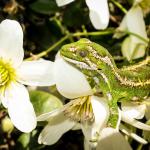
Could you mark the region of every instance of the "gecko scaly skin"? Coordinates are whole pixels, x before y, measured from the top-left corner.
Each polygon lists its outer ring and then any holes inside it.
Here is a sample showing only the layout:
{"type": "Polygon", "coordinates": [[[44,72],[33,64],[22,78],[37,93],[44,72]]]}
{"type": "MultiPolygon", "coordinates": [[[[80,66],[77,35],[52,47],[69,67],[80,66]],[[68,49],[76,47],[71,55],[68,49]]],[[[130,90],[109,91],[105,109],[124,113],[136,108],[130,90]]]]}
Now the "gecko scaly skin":
{"type": "Polygon", "coordinates": [[[150,91],[150,57],[148,57],[143,61],[135,65],[118,69],[112,57],[106,49],[100,45],[97,44],[87,39],[82,39],[78,41],[70,44],[64,45],[61,49],[60,53],[66,61],[70,63],[74,66],[81,70],[86,76],[92,78],[96,78],[98,79],[97,84],[102,91],[105,96],[107,97],[110,109],[110,115],[108,123],[108,126],[115,127],[117,126],[118,116],[118,104],[116,104],[120,101],[127,100],[140,101],[149,97],[150,91]]]}

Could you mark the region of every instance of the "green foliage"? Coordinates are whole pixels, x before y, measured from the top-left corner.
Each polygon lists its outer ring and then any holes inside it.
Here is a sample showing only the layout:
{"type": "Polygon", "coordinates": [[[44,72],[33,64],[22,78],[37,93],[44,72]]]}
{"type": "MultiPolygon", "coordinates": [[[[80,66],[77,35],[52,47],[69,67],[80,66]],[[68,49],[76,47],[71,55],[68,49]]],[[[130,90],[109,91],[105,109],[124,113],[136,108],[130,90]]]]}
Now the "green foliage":
{"type": "Polygon", "coordinates": [[[14,127],[13,123],[11,122],[10,118],[6,117],[4,118],[3,119],[1,124],[3,132],[5,132],[9,134],[13,131],[14,127]]]}
{"type": "Polygon", "coordinates": [[[88,10],[84,8],[85,4],[84,6],[81,0],[80,2],[69,5],[67,9],[64,11],[63,18],[63,22],[66,26],[71,27],[75,27],[73,28],[81,27],[84,23],[84,25],[88,25],[90,23],[89,19],[88,10]],[[79,19],[76,19],[77,18],[79,19]]]}
{"type": "Polygon", "coordinates": [[[28,145],[30,141],[30,133],[25,133],[21,134],[21,135],[18,139],[18,143],[22,144],[21,145],[20,148],[22,146],[23,149],[27,149],[28,145]]]}
{"type": "MultiPolygon", "coordinates": [[[[41,53],[46,50],[51,49],[46,55],[41,56],[49,60],[54,60],[56,54],[60,49],[62,45],[69,43],[74,42],[83,37],[87,38],[106,47],[115,59],[116,65],[120,68],[125,65],[133,64],[140,60],[133,60],[132,62],[128,62],[121,54],[121,46],[125,36],[118,40],[113,38],[113,34],[120,23],[125,14],[110,0],[109,3],[110,17],[109,24],[108,28],[103,32],[108,31],[109,34],[101,34],[103,31],[94,29],[89,18],[89,11],[87,6],[84,0],[76,0],[74,2],[62,7],[58,7],[55,0],[15,0],[22,8],[17,5],[15,5],[9,0],[0,0],[0,20],[8,18],[17,20],[21,23],[24,30],[24,40],[25,58],[32,58],[32,54],[35,55],[41,53]],[[100,33],[100,34],[86,34],[91,32],[100,33]],[[73,34],[77,33],[85,33],[83,34],[79,34],[75,36],[73,34]],[[61,41],[62,37],[63,38],[67,36],[67,38],[61,41]],[[110,28],[113,32],[109,32],[110,28]]],[[[46,149],[55,150],[59,149],[70,150],[83,149],[82,145],[83,143],[82,135],[80,134],[75,135],[69,133],[67,138],[65,137],[53,147],[47,147],[38,144],[37,140],[40,132],[43,127],[39,126],[38,125],[37,129],[30,133],[22,133],[17,130],[13,130],[13,132],[8,136],[2,129],[2,121],[7,114],[4,109],[1,105],[0,119],[1,123],[0,140],[0,150],[2,145],[6,146],[6,149],[25,150],[48,150],[46,149]]],[[[62,107],[62,100],[58,99],[55,92],[50,91],[49,93],[47,92],[35,90],[36,91],[30,91],[30,95],[31,101],[33,105],[37,116],[54,110],[62,107]],[[54,95],[50,94],[53,93],[54,95]]],[[[120,3],[127,11],[132,7],[133,0],[114,0],[120,3]]],[[[150,35],[150,30],[149,26],[150,22],[150,12],[145,15],[145,22],[147,26],[147,31],[149,37],[150,35]]],[[[144,130],[143,134],[144,138],[150,142],[150,133],[144,130]]],[[[116,122],[117,115],[113,117],[111,121],[116,122]]],[[[95,82],[89,79],[90,83],[94,87],[95,82]]],[[[33,57],[34,60],[37,57],[33,57]]],[[[118,95],[121,93],[118,91],[118,95]]],[[[63,100],[66,101],[65,97],[63,100]]],[[[145,54],[148,55],[148,52],[145,54]]]]}
{"type": "Polygon", "coordinates": [[[38,141],[38,137],[37,139],[39,133],[37,132],[39,131],[35,130],[30,133],[22,133],[19,137],[16,144],[15,149],[18,150],[35,150],[40,149],[38,150],[43,149],[41,148],[45,146],[39,145],[37,141],[38,141]]]}
{"type": "Polygon", "coordinates": [[[30,98],[35,110],[37,116],[41,115],[41,114],[49,112],[61,107],[62,107],[63,104],[62,103],[58,98],[53,95],[43,91],[30,91],[30,98]]]}
{"type": "Polygon", "coordinates": [[[38,0],[34,2],[30,5],[30,7],[31,9],[36,12],[44,15],[49,15],[58,11],[59,10],[58,6],[57,6],[55,1],[49,0],[38,0]]]}

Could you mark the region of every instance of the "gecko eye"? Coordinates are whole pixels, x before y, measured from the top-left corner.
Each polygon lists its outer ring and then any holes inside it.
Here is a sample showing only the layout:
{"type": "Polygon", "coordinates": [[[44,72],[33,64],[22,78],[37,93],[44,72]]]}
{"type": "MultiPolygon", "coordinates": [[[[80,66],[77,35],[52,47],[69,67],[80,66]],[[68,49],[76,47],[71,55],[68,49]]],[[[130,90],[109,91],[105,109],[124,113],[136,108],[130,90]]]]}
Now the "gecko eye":
{"type": "Polygon", "coordinates": [[[79,55],[82,57],[86,57],[88,53],[86,52],[88,51],[82,50],[80,52],[79,50],[79,55]]]}

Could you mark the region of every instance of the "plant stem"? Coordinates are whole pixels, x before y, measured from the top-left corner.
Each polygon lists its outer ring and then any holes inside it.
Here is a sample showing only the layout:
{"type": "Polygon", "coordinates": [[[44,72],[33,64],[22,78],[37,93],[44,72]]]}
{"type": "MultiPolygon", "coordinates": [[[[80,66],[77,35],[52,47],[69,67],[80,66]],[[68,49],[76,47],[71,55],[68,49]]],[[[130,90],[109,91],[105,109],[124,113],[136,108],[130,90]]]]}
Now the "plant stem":
{"type": "Polygon", "coordinates": [[[111,0],[122,12],[126,14],[127,12],[127,10],[118,2],[114,0],[111,0]]]}
{"type": "MultiPolygon", "coordinates": [[[[63,37],[57,42],[51,46],[46,50],[41,52],[41,53],[34,55],[35,58],[38,59],[46,55],[54,49],[61,44],[66,40],[71,37],[75,37],[86,36],[95,36],[106,35],[113,34],[115,30],[113,29],[110,29],[103,31],[87,32],[81,32],[73,33],[69,33],[63,37]]],[[[129,32],[124,32],[130,35],[136,36],[138,38],[142,40],[147,43],[148,43],[148,40],[135,33],[129,32]]],[[[33,58],[32,56],[26,59],[24,60],[32,60],[33,58]]]]}
{"type": "Polygon", "coordinates": [[[143,146],[143,144],[139,144],[139,147],[138,145],[137,150],[141,150],[143,146]]]}
{"type": "MultiPolygon", "coordinates": [[[[51,46],[46,50],[41,52],[41,53],[34,55],[35,59],[38,59],[46,55],[62,43],[66,40],[71,37],[85,36],[89,35],[87,36],[93,36],[106,35],[114,33],[114,30],[112,29],[108,29],[110,30],[103,31],[89,32],[83,32],[71,33],[66,35],[53,45],[51,46]]],[[[32,60],[33,58],[32,56],[26,59],[24,60],[32,60]]]]}
{"type": "MultiPolygon", "coordinates": [[[[35,58],[38,59],[46,55],[59,45],[63,42],[68,38],[68,35],[67,35],[62,38],[57,42],[46,50],[41,52],[41,53],[35,55],[35,58]]],[[[32,60],[32,56],[26,59],[24,60],[32,60]]]]}
{"type": "Polygon", "coordinates": [[[110,29],[110,30],[103,31],[91,32],[78,32],[71,35],[71,36],[75,37],[82,36],[93,36],[106,35],[114,33],[114,30],[110,29]]]}
{"type": "Polygon", "coordinates": [[[136,36],[136,37],[140,39],[146,43],[150,42],[149,41],[149,40],[144,38],[138,34],[131,32],[127,31],[126,33],[130,35],[136,36]]]}

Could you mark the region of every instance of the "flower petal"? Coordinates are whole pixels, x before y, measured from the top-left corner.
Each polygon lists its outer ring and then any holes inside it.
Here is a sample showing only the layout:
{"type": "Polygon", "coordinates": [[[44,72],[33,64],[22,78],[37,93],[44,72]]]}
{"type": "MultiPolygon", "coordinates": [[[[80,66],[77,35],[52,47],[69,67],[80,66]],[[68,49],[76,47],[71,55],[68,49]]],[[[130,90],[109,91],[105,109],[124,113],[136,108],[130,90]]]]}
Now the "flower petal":
{"type": "MultiPolygon", "coordinates": [[[[6,99],[6,97],[2,95],[0,96],[1,102],[6,109],[8,106],[8,99],[6,99]]],[[[7,94],[7,89],[5,92],[5,95],[7,95],[6,92],[7,94]]]]}
{"type": "Polygon", "coordinates": [[[6,99],[8,99],[8,112],[11,119],[11,120],[15,126],[16,127],[21,131],[24,132],[29,132],[33,130],[36,126],[36,118],[35,114],[34,109],[29,99],[29,95],[27,90],[26,89],[23,85],[17,83],[13,83],[11,86],[11,87],[7,92],[6,99]]]}
{"type": "Polygon", "coordinates": [[[104,128],[102,131],[100,137],[101,135],[101,138],[98,144],[97,149],[98,150],[111,150],[109,149],[114,150],[132,150],[132,149],[129,144],[125,139],[116,129],[110,128],[104,128]]]}
{"type": "MultiPolygon", "coordinates": [[[[142,10],[137,4],[130,9],[122,21],[119,28],[116,30],[119,30],[123,31],[128,30],[128,31],[136,34],[141,36],[142,38],[147,39],[146,28],[146,27],[143,16],[142,10]]],[[[129,60],[139,58],[144,56],[147,43],[141,39],[131,34],[130,33],[129,37],[125,38],[125,39],[122,45],[122,50],[123,56],[124,56],[129,60]]],[[[117,32],[117,33],[113,36],[117,38],[121,37],[122,33],[117,32]]]]}
{"type": "Polygon", "coordinates": [[[43,114],[37,117],[37,121],[42,121],[49,120],[49,119],[54,117],[61,113],[63,113],[64,108],[60,109],[57,109],[53,111],[46,113],[43,114]]]}
{"type": "Polygon", "coordinates": [[[23,49],[23,33],[22,29],[20,25],[17,21],[11,20],[5,19],[7,20],[2,21],[0,25],[0,57],[2,57],[6,60],[9,61],[11,60],[14,67],[18,67],[21,63],[23,59],[24,54],[23,49]]]}
{"type": "Polygon", "coordinates": [[[80,123],[76,123],[74,127],[73,126],[72,130],[81,130],[81,124],[80,123]]]}
{"type": "Polygon", "coordinates": [[[57,5],[59,6],[63,6],[68,4],[74,1],[75,0],[56,0],[57,5]]]}
{"type": "Polygon", "coordinates": [[[55,79],[57,88],[60,93],[64,96],[71,99],[83,96],[91,95],[92,94],[92,90],[88,82],[83,74],[78,70],[74,67],[73,67],[66,62],[61,58],[55,60],[55,79]]]}
{"type": "Polygon", "coordinates": [[[148,121],[150,118],[150,101],[149,100],[145,101],[148,103],[146,106],[145,116],[148,121]]]}
{"type": "Polygon", "coordinates": [[[129,62],[130,60],[142,57],[145,55],[146,44],[142,43],[140,42],[142,41],[137,40],[137,38],[135,36],[131,35],[129,37],[125,38],[125,39],[122,44],[121,50],[124,57],[126,57],[129,62]]]}
{"type": "Polygon", "coordinates": [[[136,120],[128,116],[126,116],[122,111],[121,113],[121,117],[122,121],[123,121],[137,128],[144,130],[150,131],[150,126],[136,120]]]}
{"type": "Polygon", "coordinates": [[[133,118],[138,119],[142,119],[144,117],[146,108],[146,105],[144,104],[139,105],[139,104],[129,102],[125,102],[120,106],[122,106],[122,110],[125,115],[130,117],[133,118]]]}
{"type": "MultiPolygon", "coordinates": [[[[121,50],[124,57],[126,57],[128,61],[132,59],[133,57],[132,58],[133,48],[132,49],[133,45],[135,45],[133,42],[131,47],[131,44],[130,46],[131,40],[131,36],[130,36],[126,38],[125,39],[122,44],[121,50]]],[[[134,48],[135,48],[135,47],[134,46],[134,48]]]]}
{"type": "Polygon", "coordinates": [[[136,5],[142,2],[144,0],[134,0],[134,3],[132,4],[136,5]]]}
{"type": "Polygon", "coordinates": [[[94,146],[95,144],[95,147],[100,137],[100,131],[106,126],[109,116],[109,108],[107,104],[103,98],[100,98],[96,96],[92,96],[91,99],[91,100],[93,111],[95,118],[94,122],[95,123],[91,124],[86,123],[82,125],[82,129],[84,134],[87,141],[94,146]],[[92,141],[94,142],[91,142],[92,141]]]}
{"type": "MultiPolygon", "coordinates": [[[[136,7],[133,7],[128,11],[127,16],[127,26],[129,31],[137,34],[141,36],[146,39],[147,39],[146,27],[145,24],[143,16],[142,9],[138,6],[134,6],[136,7]]],[[[144,42],[138,38],[136,39],[140,40],[141,44],[142,43],[144,42]]]]}
{"type": "Polygon", "coordinates": [[[125,35],[126,34],[122,31],[126,31],[127,29],[127,17],[125,14],[125,16],[122,20],[119,26],[116,30],[117,31],[119,31],[115,33],[113,37],[115,38],[119,38],[118,39],[125,35]]]}
{"type": "Polygon", "coordinates": [[[119,127],[121,122],[121,111],[118,107],[118,119],[117,124],[115,129],[119,131],[119,127]]]}
{"type": "Polygon", "coordinates": [[[137,141],[142,144],[147,144],[147,141],[134,133],[128,129],[123,125],[121,123],[120,128],[120,130],[127,135],[130,136],[137,141]]]}
{"type": "Polygon", "coordinates": [[[89,8],[90,14],[89,14],[91,21],[93,25],[96,29],[104,29],[108,26],[109,20],[109,13],[108,4],[107,0],[86,0],[86,3],[89,8]]]}
{"type": "MultiPolygon", "coordinates": [[[[130,32],[134,33],[138,35],[139,35],[145,39],[147,39],[146,28],[144,21],[142,10],[139,6],[135,6],[130,9],[126,16],[127,23],[127,27],[129,31],[130,32]]],[[[125,41],[122,46],[122,51],[124,56],[127,57],[128,60],[139,58],[144,56],[147,43],[141,39],[133,35],[130,35],[130,40],[128,37],[125,41]]]]}
{"type": "Polygon", "coordinates": [[[59,114],[52,118],[51,119],[48,124],[42,131],[39,136],[38,141],[40,144],[51,145],[55,143],[60,139],[62,135],[71,129],[72,129],[75,124],[73,121],[71,121],[65,117],[63,113],[59,113],[59,114]]]}
{"type": "Polygon", "coordinates": [[[36,86],[48,86],[53,85],[55,84],[54,77],[54,71],[53,66],[54,68],[54,62],[43,60],[40,60],[36,61],[24,61],[18,69],[17,68],[18,78],[19,82],[20,82],[27,85],[36,86]]]}

